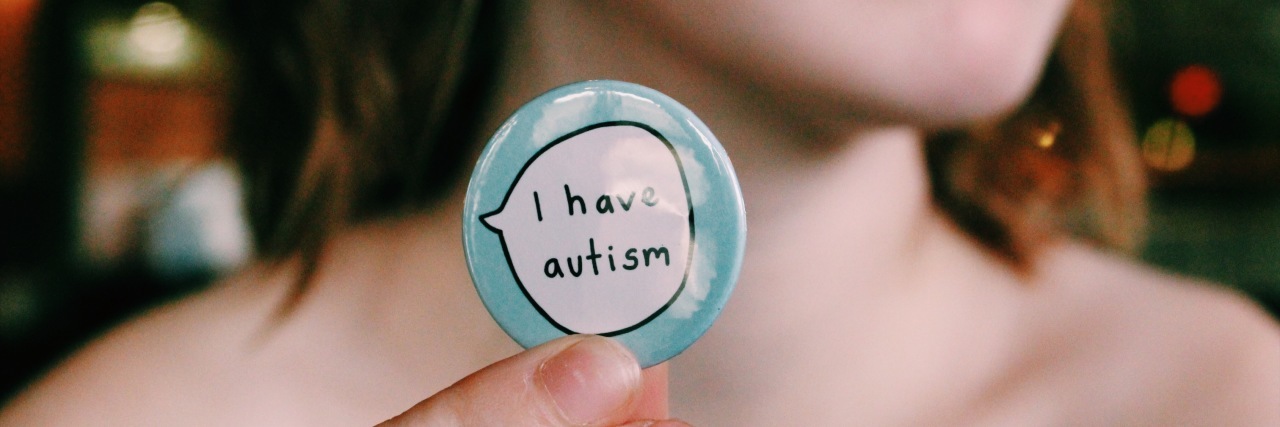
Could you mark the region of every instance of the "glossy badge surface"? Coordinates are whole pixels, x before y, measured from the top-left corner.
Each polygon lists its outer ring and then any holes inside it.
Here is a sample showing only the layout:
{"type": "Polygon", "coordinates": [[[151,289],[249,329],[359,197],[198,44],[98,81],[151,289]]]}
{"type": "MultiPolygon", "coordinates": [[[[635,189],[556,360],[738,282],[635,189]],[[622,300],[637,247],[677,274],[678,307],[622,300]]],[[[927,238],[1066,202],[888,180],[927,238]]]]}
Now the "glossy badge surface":
{"type": "Polygon", "coordinates": [[[614,81],[587,81],[559,87],[525,104],[499,128],[484,150],[470,180],[464,210],[464,242],[470,273],[483,303],[502,328],[526,349],[568,334],[594,334],[612,337],[630,348],[645,368],[680,354],[710,327],[734,288],[740,269],[745,244],[746,224],[741,192],[734,171],[722,147],[704,124],[685,107],[661,93],[639,85],[614,81]]]}

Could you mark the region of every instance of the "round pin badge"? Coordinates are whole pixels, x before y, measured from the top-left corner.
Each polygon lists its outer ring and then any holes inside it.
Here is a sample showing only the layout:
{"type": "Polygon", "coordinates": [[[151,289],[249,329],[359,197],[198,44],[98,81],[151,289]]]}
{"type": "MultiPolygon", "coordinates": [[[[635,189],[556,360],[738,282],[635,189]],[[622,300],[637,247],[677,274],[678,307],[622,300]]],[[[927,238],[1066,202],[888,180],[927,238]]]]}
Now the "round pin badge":
{"type": "Polygon", "coordinates": [[[469,271],[483,303],[502,329],[526,349],[569,334],[594,334],[612,337],[630,348],[645,368],[676,356],[703,335],[718,316],[738,280],[745,244],[746,222],[741,190],[728,157],[712,133],[693,113],[673,99],[645,86],[615,81],[585,81],[556,88],[523,105],[494,133],[471,176],[464,205],[464,242],[469,271]]]}

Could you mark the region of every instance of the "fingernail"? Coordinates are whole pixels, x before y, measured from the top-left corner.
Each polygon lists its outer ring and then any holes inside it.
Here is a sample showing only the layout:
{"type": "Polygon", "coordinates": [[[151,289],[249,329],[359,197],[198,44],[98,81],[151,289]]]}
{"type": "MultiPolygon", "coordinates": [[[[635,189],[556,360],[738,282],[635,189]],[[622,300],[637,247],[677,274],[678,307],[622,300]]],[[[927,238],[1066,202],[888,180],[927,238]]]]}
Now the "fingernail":
{"type": "Polygon", "coordinates": [[[649,420],[637,421],[625,424],[621,427],[692,427],[688,424],[678,419],[672,419],[668,420],[649,420]]]}
{"type": "Polygon", "coordinates": [[[565,418],[576,424],[588,424],[605,418],[629,405],[639,390],[641,379],[638,363],[627,350],[609,339],[598,337],[587,337],[545,361],[538,369],[539,379],[565,418]]]}

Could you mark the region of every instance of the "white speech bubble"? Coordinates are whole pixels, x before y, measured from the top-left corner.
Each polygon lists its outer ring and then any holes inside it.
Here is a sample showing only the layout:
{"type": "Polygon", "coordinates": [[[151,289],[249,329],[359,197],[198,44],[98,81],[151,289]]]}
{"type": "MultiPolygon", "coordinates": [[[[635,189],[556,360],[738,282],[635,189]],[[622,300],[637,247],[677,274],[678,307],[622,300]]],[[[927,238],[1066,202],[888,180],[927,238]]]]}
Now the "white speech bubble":
{"type": "Polygon", "coordinates": [[[664,312],[685,287],[694,233],[688,186],[674,149],[659,133],[639,123],[612,122],[594,125],[569,134],[545,146],[524,165],[499,208],[480,217],[482,224],[499,235],[506,258],[520,288],[542,315],[563,332],[616,335],[636,329],[664,312]]]}

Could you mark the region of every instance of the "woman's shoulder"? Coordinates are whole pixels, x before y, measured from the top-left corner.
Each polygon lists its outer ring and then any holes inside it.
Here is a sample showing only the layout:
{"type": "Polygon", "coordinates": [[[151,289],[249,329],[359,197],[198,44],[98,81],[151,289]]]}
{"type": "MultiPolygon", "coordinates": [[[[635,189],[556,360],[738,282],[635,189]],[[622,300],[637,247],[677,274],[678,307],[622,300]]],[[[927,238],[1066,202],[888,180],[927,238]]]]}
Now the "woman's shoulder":
{"type": "Polygon", "coordinates": [[[1141,397],[1158,415],[1175,417],[1167,421],[1174,424],[1280,425],[1280,327],[1268,313],[1246,297],[1222,285],[1173,275],[1079,244],[1066,244],[1050,250],[1040,267],[1040,280],[1048,293],[1061,304],[1058,312],[1047,308],[1043,314],[1062,319],[1060,331],[1070,336],[1088,337],[1079,341],[1096,349],[1075,349],[1086,358],[1110,362],[1093,375],[1114,375],[1116,380],[1127,379],[1130,385],[1141,385],[1132,395],[1141,397]],[[1195,415],[1207,417],[1202,419],[1183,418],[1195,415]]]}
{"type": "Polygon", "coordinates": [[[1280,328],[1272,317],[1256,303],[1238,292],[1224,285],[1165,272],[1118,255],[1095,249],[1079,242],[1056,246],[1039,266],[1040,278],[1055,292],[1070,294],[1071,300],[1138,324],[1165,324],[1192,327],[1179,336],[1204,338],[1208,332],[1221,339],[1280,342],[1280,328]]]}
{"type": "Polygon", "coordinates": [[[0,425],[164,425],[203,424],[219,419],[217,411],[229,404],[233,389],[242,387],[244,354],[272,314],[276,292],[254,272],[248,272],[198,294],[151,310],[127,322],[83,347],[9,403],[0,416],[0,425]]]}

